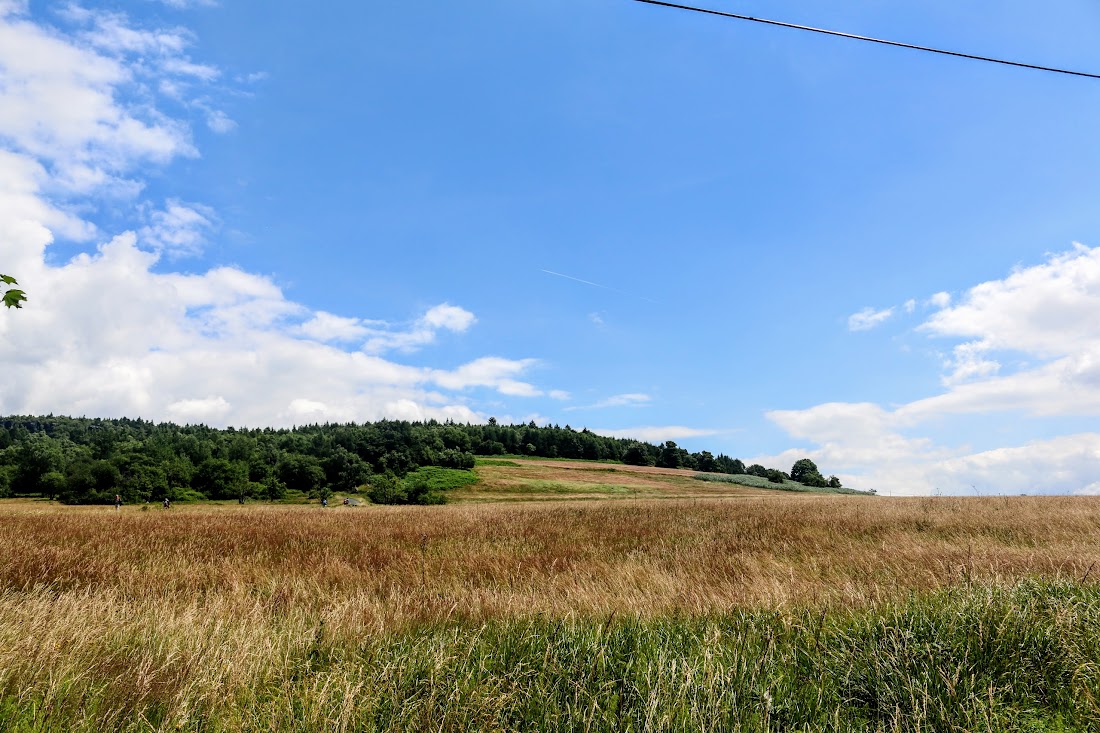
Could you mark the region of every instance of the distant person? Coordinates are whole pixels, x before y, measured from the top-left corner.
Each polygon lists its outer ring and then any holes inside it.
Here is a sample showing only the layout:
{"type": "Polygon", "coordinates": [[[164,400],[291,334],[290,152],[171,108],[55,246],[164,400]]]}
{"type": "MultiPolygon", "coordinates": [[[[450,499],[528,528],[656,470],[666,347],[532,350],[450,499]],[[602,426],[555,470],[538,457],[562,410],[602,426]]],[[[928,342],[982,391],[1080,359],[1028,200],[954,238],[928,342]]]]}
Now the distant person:
{"type": "Polygon", "coordinates": [[[322,502],[321,503],[323,508],[327,507],[328,506],[328,502],[327,498],[322,498],[322,502]]]}
{"type": "Polygon", "coordinates": [[[350,505],[350,501],[349,498],[345,497],[342,502],[344,506],[346,506],[350,505]]]}
{"type": "Polygon", "coordinates": [[[163,508],[168,509],[169,509],[171,504],[169,499],[170,498],[166,497],[163,500],[163,508]]]}
{"type": "Polygon", "coordinates": [[[116,511],[120,511],[122,501],[120,495],[116,494],[114,504],[116,511]]]}

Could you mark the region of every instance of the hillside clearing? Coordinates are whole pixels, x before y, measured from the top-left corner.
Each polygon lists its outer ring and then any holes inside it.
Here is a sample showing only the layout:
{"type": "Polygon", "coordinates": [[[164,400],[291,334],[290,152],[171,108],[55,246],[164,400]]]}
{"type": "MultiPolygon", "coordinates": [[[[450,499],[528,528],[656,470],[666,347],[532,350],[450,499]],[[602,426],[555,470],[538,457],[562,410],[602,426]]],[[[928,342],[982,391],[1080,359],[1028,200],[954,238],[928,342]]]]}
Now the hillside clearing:
{"type": "Polygon", "coordinates": [[[775,496],[779,491],[729,483],[706,483],[694,479],[694,470],[575,461],[513,459],[481,461],[474,469],[480,479],[478,483],[449,493],[449,500],[458,502],[541,501],[579,499],[665,499],[750,497],[775,496]]]}

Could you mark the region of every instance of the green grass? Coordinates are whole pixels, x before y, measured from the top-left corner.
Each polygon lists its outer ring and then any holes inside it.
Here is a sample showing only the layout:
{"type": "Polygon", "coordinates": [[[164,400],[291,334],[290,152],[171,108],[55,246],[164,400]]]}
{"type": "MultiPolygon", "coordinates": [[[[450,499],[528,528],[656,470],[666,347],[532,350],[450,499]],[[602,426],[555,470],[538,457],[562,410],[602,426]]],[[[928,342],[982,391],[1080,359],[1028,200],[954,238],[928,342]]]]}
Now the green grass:
{"type": "Polygon", "coordinates": [[[829,487],[812,487],[786,479],[782,484],[774,483],[763,477],[747,474],[736,474],[696,473],[692,478],[702,481],[734,484],[758,488],[763,488],[786,491],[809,493],[826,493],[856,495],[867,495],[868,492],[845,488],[836,489],[829,487]]]}
{"type": "Polygon", "coordinates": [[[521,465],[512,460],[495,459],[479,458],[481,457],[475,459],[475,466],[491,466],[514,467],[521,465]]]}
{"type": "Polygon", "coordinates": [[[475,484],[479,481],[477,474],[470,470],[445,468],[428,466],[409,473],[403,480],[408,484],[421,481],[425,482],[430,490],[434,492],[451,490],[475,484]]]}
{"type": "Polygon", "coordinates": [[[90,670],[62,684],[53,681],[49,700],[0,676],[0,730],[35,732],[53,730],[94,731],[107,719],[114,730],[265,731],[361,730],[366,731],[833,731],[850,733],[941,731],[1096,731],[1100,717],[1100,586],[1029,580],[1013,587],[962,586],[895,605],[834,613],[814,608],[786,613],[736,610],[721,616],[654,618],[525,618],[470,625],[448,624],[356,638],[328,638],[321,625],[300,637],[262,683],[191,701],[182,719],[173,696],[129,707],[109,694],[120,682],[90,670]]]}

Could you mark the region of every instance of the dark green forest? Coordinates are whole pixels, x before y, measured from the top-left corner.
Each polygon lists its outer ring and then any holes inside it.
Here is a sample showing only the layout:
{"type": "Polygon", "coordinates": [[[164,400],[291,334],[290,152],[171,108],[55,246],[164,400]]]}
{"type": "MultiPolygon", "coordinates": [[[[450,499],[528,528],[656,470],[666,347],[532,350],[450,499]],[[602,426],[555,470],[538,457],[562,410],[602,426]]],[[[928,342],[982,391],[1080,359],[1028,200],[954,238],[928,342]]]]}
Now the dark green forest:
{"type": "MultiPolygon", "coordinates": [[[[472,469],[478,456],[518,456],[609,461],[730,474],[754,474],[780,483],[791,475],[706,451],[692,453],[671,442],[655,445],[635,440],[606,437],[568,426],[500,425],[493,418],[486,424],[389,421],[359,424],[315,424],[286,429],[218,429],[200,425],[179,425],[141,420],[54,417],[0,417],[0,497],[43,497],[67,503],[112,503],[117,493],[126,502],[250,499],[274,501],[296,498],[326,498],[334,493],[351,494],[362,492],[373,501],[384,503],[435,503],[443,499],[422,482],[400,480],[418,469],[433,466],[454,469],[472,469]]],[[[809,461],[799,481],[809,485],[827,485],[809,461]]]]}

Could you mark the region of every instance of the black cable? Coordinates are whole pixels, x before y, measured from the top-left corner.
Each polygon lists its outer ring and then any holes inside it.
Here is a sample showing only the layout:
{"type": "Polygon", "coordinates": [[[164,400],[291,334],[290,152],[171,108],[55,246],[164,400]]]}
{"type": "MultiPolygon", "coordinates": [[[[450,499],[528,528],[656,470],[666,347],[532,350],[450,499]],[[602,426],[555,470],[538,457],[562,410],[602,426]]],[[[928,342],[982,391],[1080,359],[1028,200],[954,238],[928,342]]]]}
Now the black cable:
{"type": "Polygon", "coordinates": [[[1100,74],[1096,74],[1005,60],[887,40],[808,26],[697,7],[656,0],[634,0],[637,2],[742,20],[856,40],[956,57],[1036,70],[1099,79],[1100,74]]]}

